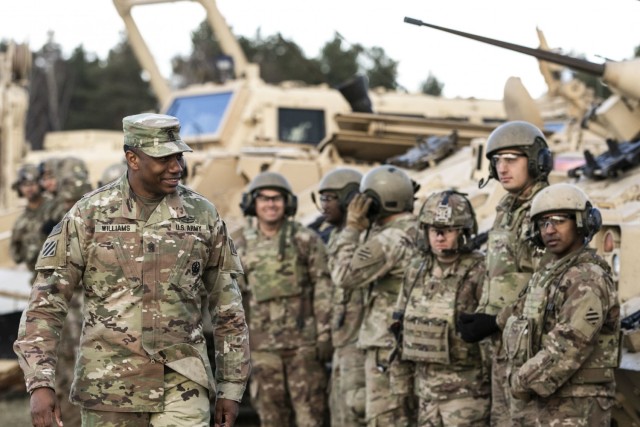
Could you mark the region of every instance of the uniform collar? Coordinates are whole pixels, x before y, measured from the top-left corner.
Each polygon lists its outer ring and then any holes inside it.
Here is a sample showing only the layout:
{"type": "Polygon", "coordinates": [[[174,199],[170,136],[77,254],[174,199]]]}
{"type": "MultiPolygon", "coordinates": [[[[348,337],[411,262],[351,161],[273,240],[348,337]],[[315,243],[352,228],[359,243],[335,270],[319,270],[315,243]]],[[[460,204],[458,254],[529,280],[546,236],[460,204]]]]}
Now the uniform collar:
{"type": "MultiPolygon", "coordinates": [[[[187,215],[182,199],[181,194],[184,190],[183,186],[179,185],[176,192],[166,195],[160,202],[158,207],[151,216],[146,224],[157,223],[169,219],[186,217],[187,215]]],[[[134,194],[131,189],[130,185],[127,178],[127,174],[123,174],[116,185],[119,189],[122,195],[122,203],[120,208],[122,217],[129,219],[136,220],[138,215],[137,211],[138,209],[134,194]]]]}

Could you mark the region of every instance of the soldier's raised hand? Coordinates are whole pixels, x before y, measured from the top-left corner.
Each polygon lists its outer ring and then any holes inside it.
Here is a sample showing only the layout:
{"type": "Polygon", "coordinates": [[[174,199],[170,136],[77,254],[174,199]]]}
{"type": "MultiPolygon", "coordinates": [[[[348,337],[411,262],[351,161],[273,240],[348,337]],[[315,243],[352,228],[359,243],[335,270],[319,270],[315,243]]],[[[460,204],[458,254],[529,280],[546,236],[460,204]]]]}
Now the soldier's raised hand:
{"type": "Polygon", "coordinates": [[[347,212],[346,225],[354,228],[360,231],[366,230],[369,226],[369,219],[367,218],[367,214],[372,202],[372,199],[363,194],[356,194],[349,204],[347,212]]]}

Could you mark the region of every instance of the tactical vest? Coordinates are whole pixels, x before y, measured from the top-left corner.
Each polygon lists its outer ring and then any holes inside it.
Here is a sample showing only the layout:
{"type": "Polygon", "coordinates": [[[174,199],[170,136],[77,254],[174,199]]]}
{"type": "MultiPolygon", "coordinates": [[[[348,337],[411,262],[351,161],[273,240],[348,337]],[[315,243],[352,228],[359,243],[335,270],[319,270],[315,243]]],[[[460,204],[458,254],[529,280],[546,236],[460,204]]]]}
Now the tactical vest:
{"type": "Polygon", "coordinates": [[[482,257],[470,255],[463,255],[451,266],[444,271],[436,264],[431,269],[431,274],[427,275],[423,272],[417,279],[422,286],[414,286],[409,297],[404,317],[403,330],[403,345],[402,349],[403,359],[419,362],[449,365],[451,364],[473,366],[480,365],[480,353],[478,344],[467,344],[457,335],[455,325],[457,296],[465,281],[470,270],[481,261],[482,257]]]}
{"type": "MultiPolygon", "coordinates": [[[[281,245],[275,244],[270,240],[258,238],[258,230],[254,228],[247,228],[244,232],[246,243],[246,253],[244,261],[247,267],[247,274],[251,274],[251,291],[256,300],[260,303],[279,298],[286,298],[302,296],[305,280],[308,275],[307,267],[302,261],[294,238],[285,238],[283,254],[281,245]]],[[[282,238],[281,233],[288,233],[290,229],[292,237],[296,232],[296,223],[285,223],[277,236],[278,242],[282,238]]]]}
{"type": "MultiPolygon", "coordinates": [[[[530,254],[533,249],[529,247],[527,242],[523,241],[523,226],[529,212],[533,196],[547,184],[543,183],[536,183],[531,192],[531,197],[514,210],[499,211],[492,229],[489,233],[486,259],[487,277],[483,289],[483,293],[478,310],[488,314],[496,314],[503,308],[513,303],[530,279],[533,271],[533,266],[530,254]]],[[[507,203],[501,203],[502,207],[507,203]]]]}
{"type": "MultiPolygon", "coordinates": [[[[565,296],[558,288],[566,271],[572,267],[584,263],[598,264],[604,271],[609,271],[609,266],[591,251],[581,250],[574,256],[570,256],[548,269],[536,273],[529,285],[521,316],[511,316],[508,320],[503,333],[504,348],[513,372],[520,367],[543,348],[550,336],[543,332],[548,319],[557,317],[554,309],[561,306],[565,296]]],[[[618,366],[619,350],[618,341],[618,332],[608,333],[599,331],[596,346],[591,354],[569,381],[573,384],[594,384],[605,383],[613,381],[613,369],[618,366]]]]}

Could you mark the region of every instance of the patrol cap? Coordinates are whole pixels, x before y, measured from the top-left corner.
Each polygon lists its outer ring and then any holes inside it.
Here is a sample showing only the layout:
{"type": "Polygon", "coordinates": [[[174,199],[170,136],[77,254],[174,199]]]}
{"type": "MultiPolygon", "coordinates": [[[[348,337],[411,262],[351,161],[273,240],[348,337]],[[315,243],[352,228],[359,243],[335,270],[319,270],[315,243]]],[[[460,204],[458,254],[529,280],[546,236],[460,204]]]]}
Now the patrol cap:
{"type": "Polygon", "coordinates": [[[182,140],[179,134],[180,126],[179,120],[173,116],[150,113],[144,113],[142,114],[134,115],[123,118],[124,143],[127,146],[140,149],[145,154],[152,157],[163,157],[178,153],[194,151],[182,140]]]}

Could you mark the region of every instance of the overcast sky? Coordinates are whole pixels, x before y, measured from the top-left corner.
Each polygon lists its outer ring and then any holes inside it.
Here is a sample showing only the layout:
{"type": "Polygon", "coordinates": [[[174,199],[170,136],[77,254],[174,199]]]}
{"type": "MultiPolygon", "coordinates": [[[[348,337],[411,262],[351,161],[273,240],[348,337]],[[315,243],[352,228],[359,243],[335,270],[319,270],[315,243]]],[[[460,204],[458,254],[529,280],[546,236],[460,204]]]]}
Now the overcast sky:
{"type": "MultiPolygon", "coordinates": [[[[545,87],[535,59],[431,29],[403,23],[403,17],[410,16],[426,22],[532,47],[538,47],[536,26],[543,30],[550,45],[566,52],[584,53],[593,62],[603,62],[602,57],[618,60],[632,58],[634,46],[639,45],[640,0],[417,0],[217,0],[218,6],[235,33],[253,37],[259,28],[263,37],[278,32],[300,45],[309,57],[317,56],[321,47],[338,32],[349,42],[382,47],[391,58],[399,61],[399,81],[408,91],[416,91],[431,71],[445,85],[444,96],[501,99],[504,83],[509,76],[519,76],[534,98],[543,95],[545,87]]],[[[103,59],[120,38],[125,27],[110,0],[0,0],[0,38],[30,43],[32,49],[39,49],[47,40],[47,32],[51,30],[67,55],[80,44],[103,59]]],[[[162,70],[168,74],[170,58],[177,54],[187,54],[190,49],[190,33],[205,17],[199,4],[188,2],[135,7],[133,13],[162,70]]]]}

